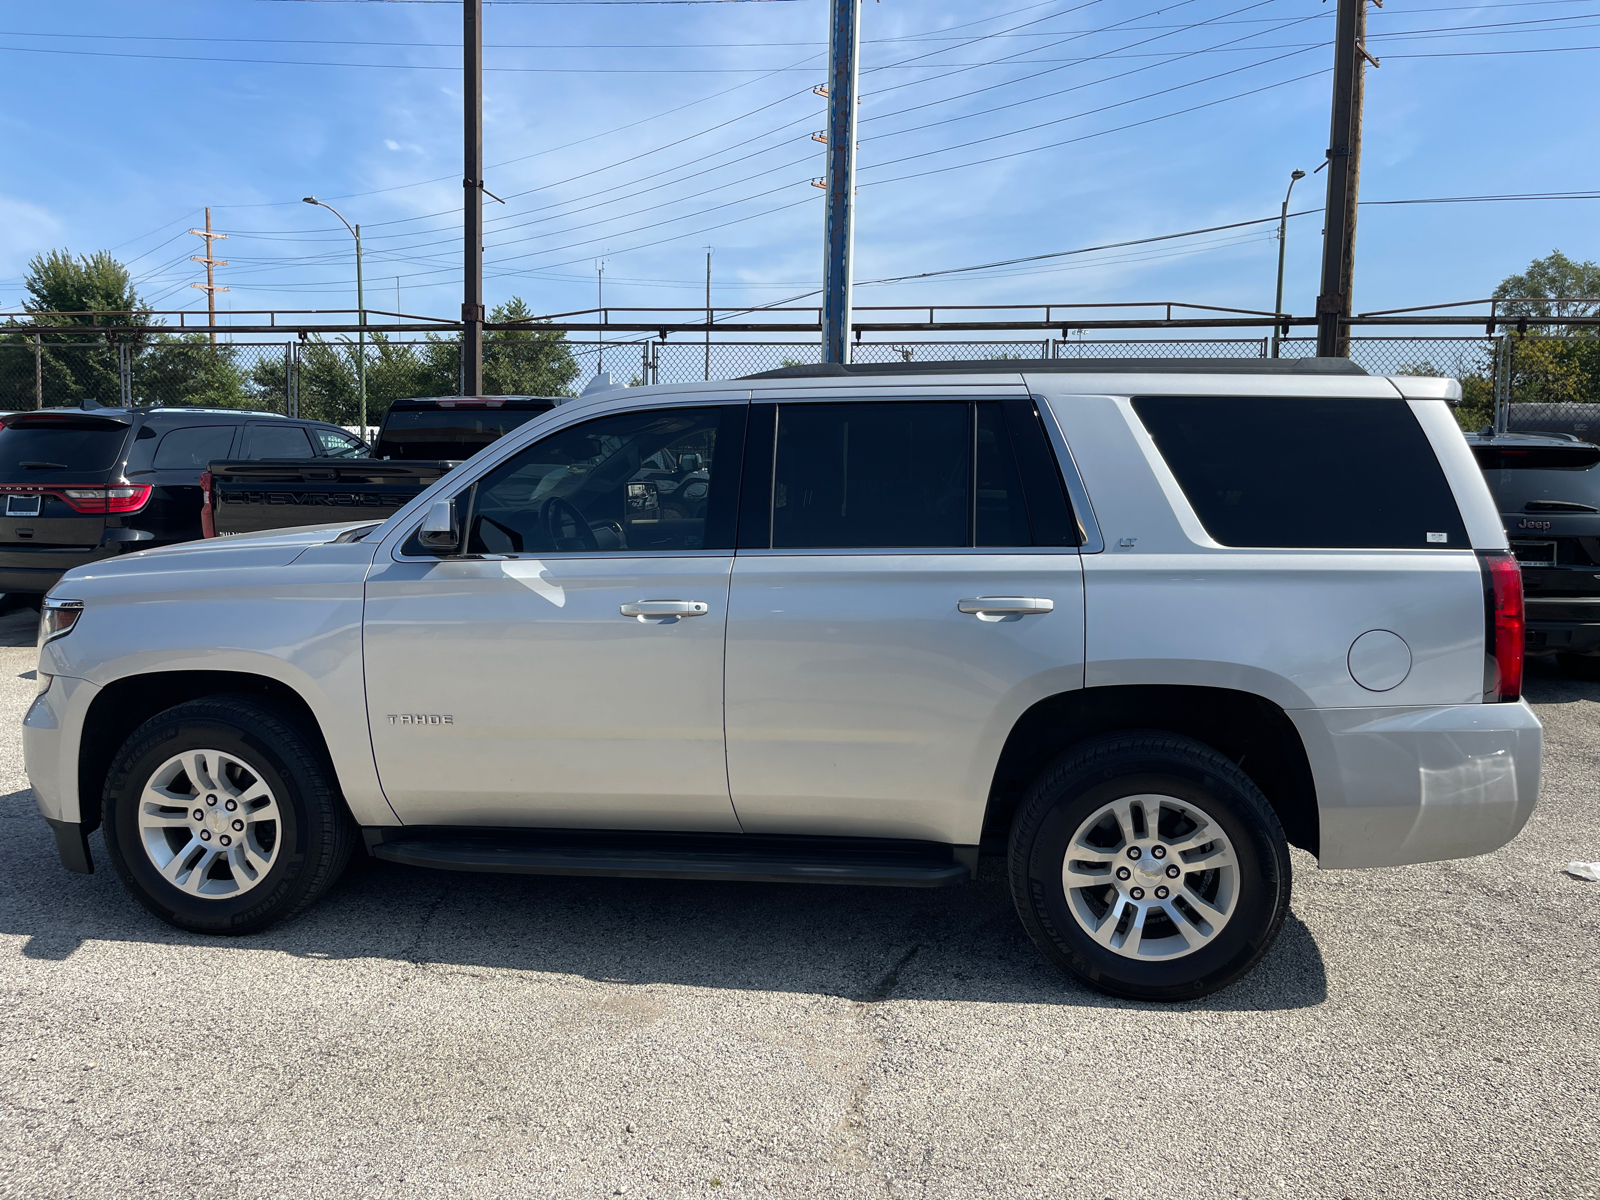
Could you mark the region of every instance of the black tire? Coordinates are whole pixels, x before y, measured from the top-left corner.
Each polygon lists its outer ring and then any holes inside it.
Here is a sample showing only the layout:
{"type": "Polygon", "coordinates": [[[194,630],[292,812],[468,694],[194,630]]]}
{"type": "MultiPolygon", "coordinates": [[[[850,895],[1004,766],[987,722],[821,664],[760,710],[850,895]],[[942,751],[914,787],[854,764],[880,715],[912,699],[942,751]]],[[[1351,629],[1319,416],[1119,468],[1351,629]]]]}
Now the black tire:
{"type": "MultiPolygon", "coordinates": [[[[1019,804],[1010,837],[1010,878],[1013,901],[1029,936],[1048,958],[1087,985],[1118,997],[1152,1001],[1192,1000],[1224,988],[1250,971],[1276,940],[1289,911],[1292,868],[1283,829],[1268,801],[1244,772],[1215,750],[1189,738],[1157,732],[1115,734],[1087,742],[1062,754],[1042,773],[1019,804]],[[1063,874],[1069,844],[1083,823],[1115,799],[1150,794],[1171,797],[1207,812],[1232,844],[1238,867],[1233,912],[1208,943],[1181,956],[1143,961],[1099,944],[1075,915],[1063,874]]],[[[1159,929],[1177,930],[1158,916],[1150,919],[1159,929]]]]}
{"type": "MultiPolygon", "coordinates": [[[[334,883],[350,859],[356,832],[324,753],[291,712],[260,698],[222,694],[178,705],[146,721],[124,743],[111,765],[104,794],[103,827],[108,852],[117,874],[131,893],[155,915],[182,929],[235,936],[257,931],[304,911],[334,883]],[[271,831],[275,852],[269,868],[241,894],[205,897],[188,893],[164,878],[141,842],[139,807],[144,786],[162,765],[184,751],[204,748],[235,757],[272,790],[280,817],[271,831]]],[[[215,873],[228,877],[225,865],[215,873]]]]}
{"type": "Polygon", "coordinates": [[[1572,678],[1583,680],[1600,680],[1600,655],[1582,655],[1564,652],[1557,655],[1558,664],[1563,673],[1572,678]]]}

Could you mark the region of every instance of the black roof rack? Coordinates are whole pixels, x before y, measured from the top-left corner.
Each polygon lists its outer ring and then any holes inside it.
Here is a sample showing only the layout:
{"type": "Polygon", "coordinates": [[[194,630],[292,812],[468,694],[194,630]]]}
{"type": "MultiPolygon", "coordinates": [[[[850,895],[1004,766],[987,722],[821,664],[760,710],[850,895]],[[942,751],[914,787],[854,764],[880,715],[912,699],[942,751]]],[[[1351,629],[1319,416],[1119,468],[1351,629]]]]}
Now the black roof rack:
{"type": "Polygon", "coordinates": [[[1013,372],[1079,374],[1177,374],[1318,375],[1365,376],[1369,373],[1349,359],[1308,357],[1287,359],[1239,358],[1095,358],[1073,359],[1011,359],[839,364],[829,363],[790,366],[741,377],[747,380],[918,374],[1008,374],[1013,372]]]}

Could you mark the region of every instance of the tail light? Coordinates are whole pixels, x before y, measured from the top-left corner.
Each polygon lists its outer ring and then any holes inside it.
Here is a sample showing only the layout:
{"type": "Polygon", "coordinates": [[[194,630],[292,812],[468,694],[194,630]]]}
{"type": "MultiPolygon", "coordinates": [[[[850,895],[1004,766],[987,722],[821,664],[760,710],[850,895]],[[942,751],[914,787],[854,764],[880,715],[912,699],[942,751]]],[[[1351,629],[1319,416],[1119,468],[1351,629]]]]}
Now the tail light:
{"type": "Polygon", "coordinates": [[[59,492],[67,504],[79,512],[89,514],[126,514],[139,512],[148,501],[152,490],[152,485],[122,485],[105,487],[64,488],[59,492]]]}
{"type": "Polygon", "coordinates": [[[1486,702],[1505,702],[1519,700],[1523,678],[1525,635],[1525,612],[1520,568],[1511,551],[1479,551],[1485,587],[1486,630],[1484,698],[1486,702]]]}
{"type": "Polygon", "coordinates": [[[216,538],[215,517],[213,505],[213,473],[208,470],[202,472],[200,476],[201,497],[202,501],[200,519],[203,538],[216,538]]]}

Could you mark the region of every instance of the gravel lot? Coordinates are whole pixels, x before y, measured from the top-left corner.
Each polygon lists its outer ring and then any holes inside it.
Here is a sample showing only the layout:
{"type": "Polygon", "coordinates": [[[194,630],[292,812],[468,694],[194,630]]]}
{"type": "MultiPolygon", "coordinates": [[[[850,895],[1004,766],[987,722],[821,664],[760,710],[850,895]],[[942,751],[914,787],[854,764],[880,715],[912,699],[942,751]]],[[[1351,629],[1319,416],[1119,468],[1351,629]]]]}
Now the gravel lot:
{"type": "Polygon", "coordinates": [[[32,613],[0,616],[0,1197],[1050,1196],[1058,1198],[1600,1196],[1597,964],[1600,888],[1563,875],[1568,859],[1600,859],[1600,687],[1537,671],[1529,687],[1549,736],[1544,798],[1527,831],[1499,854],[1467,861],[1377,871],[1321,873],[1298,851],[1294,912],[1277,947],[1248,980],[1206,1002],[1170,1008],[1111,1000],[1067,983],[1024,940],[994,865],[975,886],[938,892],[490,877],[360,863],[316,911],[284,928],[230,942],[183,935],[144,914],[103,864],[92,878],[63,872],[24,777],[17,726],[33,692],[32,613]]]}

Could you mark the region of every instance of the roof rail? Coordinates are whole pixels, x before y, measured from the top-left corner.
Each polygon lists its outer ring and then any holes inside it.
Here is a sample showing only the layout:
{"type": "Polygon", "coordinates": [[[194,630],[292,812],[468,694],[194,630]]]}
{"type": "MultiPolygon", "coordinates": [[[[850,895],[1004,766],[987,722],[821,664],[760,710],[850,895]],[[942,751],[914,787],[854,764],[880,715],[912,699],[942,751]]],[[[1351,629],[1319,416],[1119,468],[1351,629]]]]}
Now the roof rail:
{"type": "Polygon", "coordinates": [[[1305,358],[1285,359],[1239,358],[1153,358],[1011,359],[839,364],[827,363],[790,366],[741,377],[745,380],[917,374],[968,374],[1051,373],[1074,374],[1202,374],[1367,376],[1368,372],[1347,358],[1305,358]]]}

